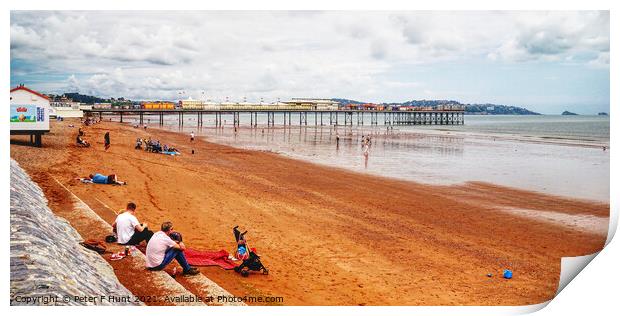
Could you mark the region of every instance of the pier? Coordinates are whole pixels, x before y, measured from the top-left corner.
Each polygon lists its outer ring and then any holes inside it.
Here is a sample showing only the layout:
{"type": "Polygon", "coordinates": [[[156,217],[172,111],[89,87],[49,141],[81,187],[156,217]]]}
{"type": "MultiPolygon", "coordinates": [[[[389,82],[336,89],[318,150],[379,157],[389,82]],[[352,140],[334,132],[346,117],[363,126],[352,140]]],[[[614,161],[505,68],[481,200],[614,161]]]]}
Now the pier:
{"type": "Polygon", "coordinates": [[[165,116],[177,116],[179,126],[183,126],[186,117],[195,117],[198,127],[204,126],[205,117],[212,117],[217,128],[230,119],[234,126],[241,126],[241,114],[249,114],[249,126],[257,127],[259,115],[266,116],[267,127],[279,125],[294,125],[298,122],[299,126],[310,125],[320,126],[331,125],[378,125],[379,121],[386,125],[464,125],[464,110],[398,111],[341,110],[270,110],[266,109],[260,110],[200,110],[176,109],[172,110],[162,109],[92,109],[83,111],[88,116],[96,116],[102,119],[104,115],[117,115],[122,123],[127,116],[138,116],[139,124],[144,124],[145,118],[157,117],[159,125],[163,125],[165,116]],[[276,113],[280,120],[276,121],[276,113]]]}

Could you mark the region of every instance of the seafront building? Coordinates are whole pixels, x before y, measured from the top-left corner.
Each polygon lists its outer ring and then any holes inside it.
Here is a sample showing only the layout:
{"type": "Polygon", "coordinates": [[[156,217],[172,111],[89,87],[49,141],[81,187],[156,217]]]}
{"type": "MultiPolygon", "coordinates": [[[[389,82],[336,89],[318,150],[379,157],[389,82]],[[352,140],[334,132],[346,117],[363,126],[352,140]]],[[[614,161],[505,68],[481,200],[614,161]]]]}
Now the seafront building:
{"type": "Polygon", "coordinates": [[[166,101],[149,101],[141,103],[141,107],[143,109],[165,109],[172,110],[176,108],[175,103],[166,101]]]}
{"type": "Polygon", "coordinates": [[[63,95],[61,96],[53,96],[50,100],[50,104],[52,111],[51,115],[54,116],[66,118],[79,118],[83,117],[83,113],[81,108],[81,103],[73,101],[72,99],[63,95]]]}
{"type": "Polygon", "coordinates": [[[94,103],[93,105],[93,109],[111,109],[112,107],[112,103],[108,103],[110,102],[106,103],[94,103]]]}
{"type": "Polygon", "coordinates": [[[339,103],[330,99],[303,98],[293,98],[289,101],[283,102],[288,105],[293,107],[308,108],[312,110],[338,110],[339,103]]]}
{"type": "MultiPolygon", "coordinates": [[[[241,102],[231,102],[228,98],[223,102],[219,103],[210,101],[194,100],[196,99],[189,98],[178,102],[180,109],[187,110],[338,110],[339,104],[338,102],[327,99],[301,98],[293,98],[287,101],[278,101],[270,103],[266,103],[261,98],[261,102],[249,102],[245,99],[241,102]]],[[[146,109],[148,107],[142,106],[146,109]]]]}
{"type": "Polygon", "coordinates": [[[204,109],[205,103],[204,105],[204,101],[200,100],[195,100],[190,97],[189,99],[179,101],[179,107],[184,110],[195,110],[204,109]]]}

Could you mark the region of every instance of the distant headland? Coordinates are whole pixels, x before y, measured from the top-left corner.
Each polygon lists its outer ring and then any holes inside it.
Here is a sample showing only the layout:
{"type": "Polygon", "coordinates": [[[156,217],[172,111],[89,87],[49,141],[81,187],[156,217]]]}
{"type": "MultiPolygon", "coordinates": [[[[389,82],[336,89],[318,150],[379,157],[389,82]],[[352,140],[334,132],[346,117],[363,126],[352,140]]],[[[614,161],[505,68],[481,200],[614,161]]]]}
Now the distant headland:
{"type": "Polygon", "coordinates": [[[569,112],[570,111],[565,111],[560,115],[578,115],[577,113],[569,112]]]}

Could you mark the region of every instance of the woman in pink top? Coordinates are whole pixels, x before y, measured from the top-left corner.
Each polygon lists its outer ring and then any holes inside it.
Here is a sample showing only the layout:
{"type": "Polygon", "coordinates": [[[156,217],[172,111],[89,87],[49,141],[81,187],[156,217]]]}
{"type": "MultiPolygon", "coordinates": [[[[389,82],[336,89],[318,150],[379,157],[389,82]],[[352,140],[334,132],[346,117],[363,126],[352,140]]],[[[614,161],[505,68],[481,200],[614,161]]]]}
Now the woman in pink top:
{"type": "Polygon", "coordinates": [[[163,270],[174,258],[182,266],[184,275],[195,275],[199,273],[197,269],[192,267],[188,264],[183,252],[185,250],[185,246],[182,241],[177,242],[171,239],[169,235],[173,232],[173,227],[171,222],[164,222],[161,227],[161,231],[153,234],[148,243],[146,250],[146,267],[150,270],[163,270]]]}

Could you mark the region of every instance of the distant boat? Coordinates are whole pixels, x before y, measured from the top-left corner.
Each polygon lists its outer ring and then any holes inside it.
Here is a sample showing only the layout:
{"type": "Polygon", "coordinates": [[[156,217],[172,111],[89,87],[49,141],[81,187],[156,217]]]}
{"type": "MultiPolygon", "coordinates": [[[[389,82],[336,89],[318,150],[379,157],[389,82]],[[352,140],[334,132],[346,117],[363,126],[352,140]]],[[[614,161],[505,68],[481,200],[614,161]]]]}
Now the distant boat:
{"type": "Polygon", "coordinates": [[[605,112],[599,112],[598,115],[601,116],[608,116],[609,114],[605,112]]]}
{"type": "Polygon", "coordinates": [[[579,115],[577,114],[572,112],[566,111],[565,111],[560,115],[579,115]]]}

